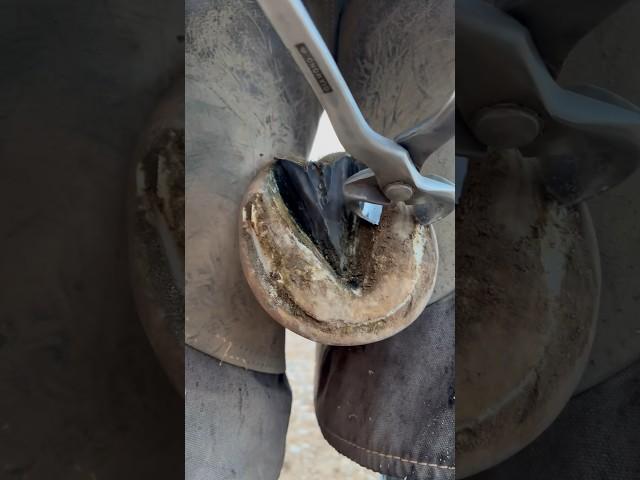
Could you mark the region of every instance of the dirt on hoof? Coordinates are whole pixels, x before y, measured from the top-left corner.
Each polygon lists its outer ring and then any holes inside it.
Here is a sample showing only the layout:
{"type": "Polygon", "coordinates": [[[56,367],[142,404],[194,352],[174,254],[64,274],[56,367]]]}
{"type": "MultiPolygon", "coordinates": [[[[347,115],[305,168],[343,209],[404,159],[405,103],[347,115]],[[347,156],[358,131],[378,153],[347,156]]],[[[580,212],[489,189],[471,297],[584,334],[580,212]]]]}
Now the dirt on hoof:
{"type": "Polygon", "coordinates": [[[182,252],[184,252],[185,238],[185,216],[184,212],[185,202],[185,185],[184,181],[185,175],[185,134],[184,129],[170,128],[163,131],[151,146],[143,161],[143,168],[145,172],[145,191],[150,201],[161,214],[176,244],[182,252]]]}
{"type": "Polygon", "coordinates": [[[179,392],[184,392],[184,297],[185,191],[184,187],[185,145],[183,83],[178,82],[160,102],[141,138],[134,157],[134,173],[129,204],[129,253],[132,282],[137,309],[146,333],[163,367],[179,392]]]}
{"type": "Polygon", "coordinates": [[[464,476],[488,468],[515,453],[536,438],[555,418],[571,396],[584,370],[594,335],[599,293],[599,267],[595,237],[586,206],[563,207],[552,201],[545,193],[532,160],[506,154],[475,161],[470,166],[461,201],[456,211],[456,398],[456,448],[458,474],[464,476]]]}
{"type": "Polygon", "coordinates": [[[341,268],[336,267],[335,261],[304,232],[283,201],[274,174],[274,167],[270,166],[258,174],[244,198],[240,222],[240,248],[242,265],[246,278],[260,304],[279,323],[305,337],[325,344],[354,345],[378,341],[393,335],[413,322],[426,306],[435,282],[438,259],[436,240],[432,228],[418,224],[404,204],[385,208],[379,227],[358,222],[344,251],[346,259],[341,268]]]}

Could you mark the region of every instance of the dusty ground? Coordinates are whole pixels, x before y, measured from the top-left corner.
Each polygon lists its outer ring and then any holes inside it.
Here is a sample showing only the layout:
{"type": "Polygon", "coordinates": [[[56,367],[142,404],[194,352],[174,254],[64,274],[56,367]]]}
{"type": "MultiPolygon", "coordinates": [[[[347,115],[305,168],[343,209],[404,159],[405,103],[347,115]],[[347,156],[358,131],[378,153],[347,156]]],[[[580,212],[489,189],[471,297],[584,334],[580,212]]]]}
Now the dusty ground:
{"type": "Polygon", "coordinates": [[[379,475],[360,466],[335,451],[324,439],[317,424],[313,404],[313,386],[315,355],[315,343],[288,331],[286,341],[287,373],[293,393],[293,402],[288,434],[285,458],[280,480],[379,480],[379,475]]]}

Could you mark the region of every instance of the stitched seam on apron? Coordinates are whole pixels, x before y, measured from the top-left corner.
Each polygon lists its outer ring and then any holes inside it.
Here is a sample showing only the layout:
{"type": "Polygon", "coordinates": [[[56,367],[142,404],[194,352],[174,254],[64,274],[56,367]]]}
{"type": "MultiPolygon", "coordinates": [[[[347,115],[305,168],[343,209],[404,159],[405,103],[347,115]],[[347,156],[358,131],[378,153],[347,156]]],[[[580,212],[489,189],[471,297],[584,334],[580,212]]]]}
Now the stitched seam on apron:
{"type": "Polygon", "coordinates": [[[416,465],[425,466],[449,470],[455,470],[455,467],[450,466],[418,461],[417,460],[407,459],[397,456],[383,453],[371,450],[356,444],[347,440],[332,432],[325,428],[323,430],[327,433],[345,443],[355,448],[362,450],[366,452],[387,458],[389,458],[416,465]]]}

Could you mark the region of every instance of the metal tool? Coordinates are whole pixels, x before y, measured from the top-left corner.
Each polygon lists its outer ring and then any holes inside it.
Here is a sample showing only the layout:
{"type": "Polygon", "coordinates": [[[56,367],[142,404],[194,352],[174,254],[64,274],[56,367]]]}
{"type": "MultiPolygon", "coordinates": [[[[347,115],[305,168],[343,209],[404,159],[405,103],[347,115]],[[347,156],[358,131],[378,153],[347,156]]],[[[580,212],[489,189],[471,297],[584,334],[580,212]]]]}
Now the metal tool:
{"type": "MultiPolygon", "coordinates": [[[[365,204],[387,205],[396,202],[403,202],[409,205],[421,205],[423,223],[432,223],[444,217],[454,209],[455,186],[447,179],[434,175],[421,175],[418,169],[426,158],[415,158],[400,144],[375,132],[367,123],[357,105],[334,59],[301,1],[297,0],[257,0],[284,44],[289,50],[328,115],[339,139],[349,154],[369,167],[348,179],[343,187],[346,199],[361,207],[355,211],[370,221],[375,220],[375,210],[365,204]]],[[[451,138],[453,134],[454,96],[443,109],[407,135],[405,139],[408,144],[413,144],[419,154],[433,150],[444,137],[451,138]],[[445,124],[447,120],[452,124],[447,137],[445,124]]]]}
{"type": "MultiPolygon", "coordinates": [[[[458,0],[456,4],[456,70],[458,97],[456,108],[459,114],[456,124],[456,154],[469,157],[486,155],[487,149],[519,149],[525,157],[536,158],[541,168],[542,179],[548,191],[562,204],[573,204],[589,198],[618,184],[635,171],[640,160],[640,112],[633,104],[603,89],[590,87],[567,89],[558,85],[550,71],[559,70],[572,45],[625,1],[600,2],[597,8],[584,10],[575,18],[561,14],[548,5],[548,11],[538,4],[548,4],[547,0],[539,1],[523,0],[513,13],[533,28],[540,38],[532,38],[528,29],[512,16],[480,0],[458,0]],[[536,40],[540,40],[544,58],[536,47],[536,40]],[[554,35],[557,41],[549,42],[546,33],[554,35]],[[546,23],[550,25],[548,32],[541,26],[546,23]]],[[[567,4],[581,10],[584,3],[572,0],[555,4],[567,4]]]]}

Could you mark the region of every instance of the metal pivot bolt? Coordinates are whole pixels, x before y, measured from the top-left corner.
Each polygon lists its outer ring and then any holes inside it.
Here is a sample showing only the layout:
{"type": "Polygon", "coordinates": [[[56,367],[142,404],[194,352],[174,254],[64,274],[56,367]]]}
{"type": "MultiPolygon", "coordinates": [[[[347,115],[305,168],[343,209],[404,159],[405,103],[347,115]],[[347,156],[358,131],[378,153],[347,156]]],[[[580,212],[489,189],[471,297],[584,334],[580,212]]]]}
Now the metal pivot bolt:
{"type": "MultiPolygon", "coordinates": [[[[365,202],[386,205],[391,201],[401,201],[413,205],[428,205],[429,223],[444,217],[454,209],[455,185],[451,182],[436,175],[421,175],[419,168],[425,162],[424,158],[413,159],[407,149],[395,141],[374,131],[363,116],[344,79],[336,62],[301,0],[257,0],[285,45],[289,50],[328,116],[340,141],[351,156],[365,164],[368,168],[353,175],[345,182],[343,191],[347,199],[354,202],[365,202]]],[[[413,145],[420,139],[418,151],[432,153],[453,134],[453,121],[455,117],[455,97],[453,94],[444,107],[432,118],[405,137],[406,142],[413,145]]]]}
{"type": "Polygon", "coordinates": [[[528,109],[515,105],[498,105],[482,109],[474,117],[472,123],[473,132],[478,140],[486,145],[497,148],[520,148],[529,144],[538,137],[541,131],[541,121],[536,113],[528,109]]]}
{"type": "Polygon", "coordinates": [[[576,42],[622,4],[617,0],[602,2],[557,2],[571,11],[568,5],[586,7],[575,18],[559,15],[557,9],[548,9],[549,2],[527,1],[512,2],[524,23],[482,0],[456,0],[456,80],[459,98],[455,108],[462,124],[467,126],[480,145],[468,141],[467,155],[474,150],[482,157],[486,154],[485,146],[496,148],[518,148],[525,157],[536,158],[541,169],[542,181],[550,193],[562,204],[571,205],[595,196],[628,178],[640,166],[640,115],[637,107],[626,100],[601,88],[585,87],[568,89],[561,87],[534,45],[547,45],[542,54],[558,67],[576,42]],[[536,25],[532,34],[524,24],[536,25]],[[594,9],[586,8],[589,3],[600,4],[594,9]],[[552,47],[557,43],[563,44],[560,48],[552,47]],[[491,75],[479,75],[489,70],[491,75]]]}
{"type": "Polygon", "coordinates": [[[395,203],[400,202],[405,202],[409,200],[413,196],[414,192],[413,188],[410,186],[401,182],[398,182],[387,185],[384,190],[384,193],[388,199],[395,203]]]}

